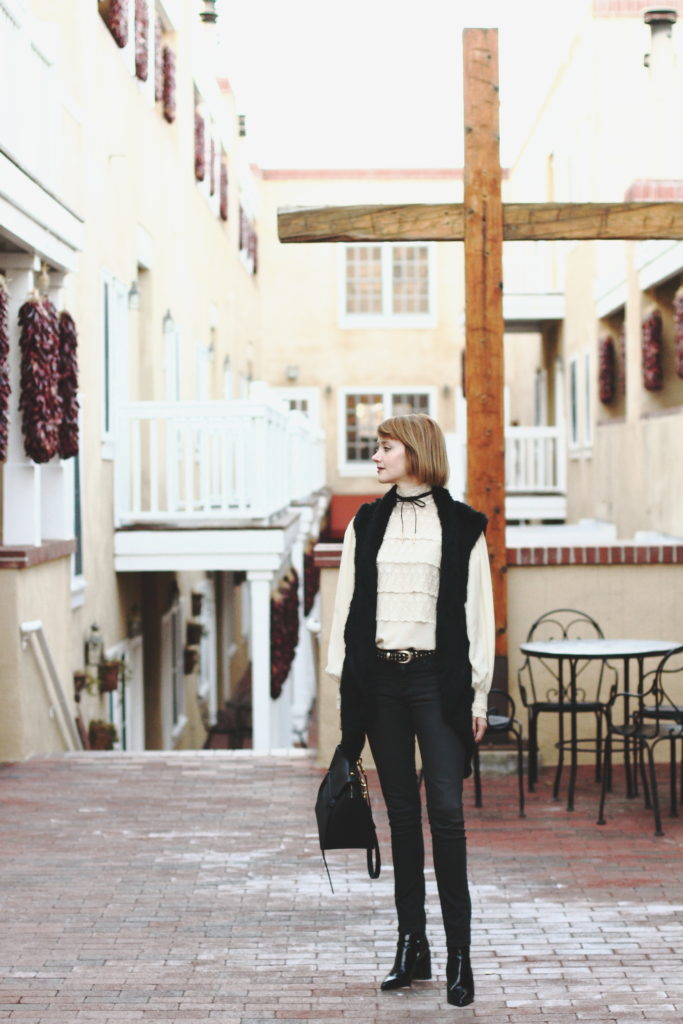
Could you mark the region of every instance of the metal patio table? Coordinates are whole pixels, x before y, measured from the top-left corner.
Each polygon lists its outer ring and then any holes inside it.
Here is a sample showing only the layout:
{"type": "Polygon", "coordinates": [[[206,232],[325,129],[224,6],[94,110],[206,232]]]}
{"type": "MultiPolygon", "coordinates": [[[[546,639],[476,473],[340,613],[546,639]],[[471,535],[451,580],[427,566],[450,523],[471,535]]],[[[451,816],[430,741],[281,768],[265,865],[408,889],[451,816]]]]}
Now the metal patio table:
{"type": "MultiPolygon", "coordinates": [[[[563,765],[563,754],[565,746],[570,750],[570,774],[566,810],[573,811],[578,751],[581,740],[577,734],[577,717],[579,712],[577,697],[577,667],[582,661],[599,660],[607,662],[623,661],[623,706],[624,722],[628,720],[630,709],[630,697],[637,699],[642,693],[645,674],[644,661],[649,658],[661,658],[667,651],[679,645],[681,641],[621,638],[593,638],[589,639],[566,639],[542,641],[526,641],[520,644],[520,650],[527,656],[541,660],[549,659],[558,661],[559,698],[558,703],[566,706],[566,713],[570,715],[570,739],[558,741],[559,759],[557,769],[556,792],[563,765]],[[637,688],[634,692],[630,690],[631,662],[637,668],[637,688]],[[569,679],[564,683],[566,664],[569,671],[569,679]]],[[[635,779],[631,774],[629,745],[625,744],[625,759],[628,796],[633,796],[636,790],[635,779]]]]}

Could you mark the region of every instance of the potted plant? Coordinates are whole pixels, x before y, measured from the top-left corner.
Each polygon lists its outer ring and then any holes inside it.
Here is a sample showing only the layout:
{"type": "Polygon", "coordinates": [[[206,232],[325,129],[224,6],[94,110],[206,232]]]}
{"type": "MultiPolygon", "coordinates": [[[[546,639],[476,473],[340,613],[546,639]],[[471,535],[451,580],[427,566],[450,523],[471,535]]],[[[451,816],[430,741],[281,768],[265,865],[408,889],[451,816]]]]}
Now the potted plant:
{"type": "Polygon", "coordinates": [[[82,691],[88,687],[88,676],[86,672],[82,671],[74,671],[73,675],[74,691],[74,698],[77,703],[80,702],[82,691]]]}
{"type": "Polygon", "coordinates": [[[123,662],[119,659],[113,660],[104,660],[98,666],[99,689],[100,693],[113,692],[117,690],[123,667],[123,662]]]}
{"type": "Polygon", "coordinates": [[[118,740],[118,734],[115,726],[111,723],[101,719],[96,719],[89,722],[88,733],[88,737],[90,745],[90,749],[97,750],[112,750],[115,742],[118,740]]]}

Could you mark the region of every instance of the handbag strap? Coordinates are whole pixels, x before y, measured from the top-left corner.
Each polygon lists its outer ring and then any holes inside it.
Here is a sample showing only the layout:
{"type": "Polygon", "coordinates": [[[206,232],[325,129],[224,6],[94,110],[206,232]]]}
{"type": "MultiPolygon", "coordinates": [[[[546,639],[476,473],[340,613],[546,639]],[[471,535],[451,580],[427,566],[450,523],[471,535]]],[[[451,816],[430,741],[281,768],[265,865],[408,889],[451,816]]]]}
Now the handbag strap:
{"type": "Polygon", "coordinates": [[[377,836],[375,835],[373,846],[367,849],[367,860],[368,872],[371,879],[375,879],[380,876],[381,866],[381,859],[379,846],[377,836]],[[374,856],[374,866],[373,863],[373,854],[374,856]]]}
{"type": "Polygon", "coordinates": [[[321,849],[321,851],[328,879],[332,893],[334,894],[334,891],[329,870],[326,859],[324,849],[321,849]]]}

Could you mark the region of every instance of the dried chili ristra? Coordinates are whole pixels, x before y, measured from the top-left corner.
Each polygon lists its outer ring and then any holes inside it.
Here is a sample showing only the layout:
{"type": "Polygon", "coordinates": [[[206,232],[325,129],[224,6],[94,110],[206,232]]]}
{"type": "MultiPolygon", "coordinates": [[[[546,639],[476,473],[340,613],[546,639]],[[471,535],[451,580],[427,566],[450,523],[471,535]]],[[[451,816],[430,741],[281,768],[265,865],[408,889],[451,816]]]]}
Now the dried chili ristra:
{"type": "Polygon", "coordinates": [[[155,43],[154,60],[155,82],[155,101],[158,102],[163,99],[163,89],[164,79],[163,66],[162,25],[160,17],[156,15],[155,22],[155,43]]]}
{"type": "Polygon", "coordinates": [[[164,46],[162,51],[163,69],[163,111],[164,117],[168,123],[174,123],[176,116],[176,58],[175,53],[170,46],[164,46]]]}
{"type": "Polygon", "coordinates": [[[109,0],[106,10],[105,16],[105,20],[112,36],[119,47],[123,48],[127,45],[128,39],[128,0],[109,0]]]}
{"type": "Polygon", "coordinates": [[[59,389],[62,417],[59,430],[59,456],[64,459],[78,455],[79,437],[78,416],[79,412],[78,393],[77,332],[73,317],[67,311],[62,311],[59,316],[59,389]]]}
{"type": "Polygon", "coordinates": [[[609,404],[613,401],[616,391],[616,357],[614,341],[611,336],[607,335],[600,339],[599,346],[599,398],[605,404],[609,404]]]}
{"type": "Polygon", "coordinates": [[[23,304],[19,312],[21,361],[19,407],[22,413],[22,428],[25,451],[28,457],[39,463],[48,462],[59,450],[59,432],[61,421],[61,398],[59,392],[59,328],[56,310],[49,299],[32,298],[23,304]]]}
{"type": "Polygon", "coordinates": [[[198,110],[195,110],[194,132],[195,154],[195,178],[199,181],[204,181],[206,174],[206,153],[205,122],[204,118],[198,110]]]}
{"type": "Polygon", "coordinates": [[[660,310],[653,306],[646,315],[642,323],[642,359],[643,381],[644,387],[648,390],[657,390],[661,389],[663,382],[662,355],[662,319],[660,310]]]}
{"type": "Polygon", "coordinates": [[[9,320],[8,316],[9,300],[9,295],[1,276],[0,279],[0,461],[4,461],[7,456],[9,421],[9,403],[11,390],[9,372],[9,320]]]}
{"type": "Polygon", "coordinates": [[[135,57],[136,77],[142,81],[147,81],[149,72],[149,13],[147,0],[135,0],[135,57]]]}
{"type": "Polygon", "coordinates": [[[673,304],[674,310],[675,336],[675,357],[676,373],[679,378],[683,378],[683,286],[676,291],[673,304]]]}

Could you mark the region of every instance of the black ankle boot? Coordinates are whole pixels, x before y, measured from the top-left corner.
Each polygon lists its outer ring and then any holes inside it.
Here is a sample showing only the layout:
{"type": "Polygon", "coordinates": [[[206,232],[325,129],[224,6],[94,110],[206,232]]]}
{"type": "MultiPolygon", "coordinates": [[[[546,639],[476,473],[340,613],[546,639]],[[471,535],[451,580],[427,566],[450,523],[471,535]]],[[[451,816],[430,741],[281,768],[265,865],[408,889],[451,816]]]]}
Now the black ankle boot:
{"type": "Polygon", "coordinates": [[[429,980],[431,976],[431,961],[429,945],[427,940],[423,933],[412,932],[399,935],[395,961],[391,971],[381,984],[381,990],[386,991],[410,986],[413,980],[429,980]]]}
{"type": "Polygon", "coordinates": [[[449,1004],[461,1007],[468,1005],[474,1001],[474,985],[469,946],[448,948],[447,973],[447,999],[449,1004]]]}

